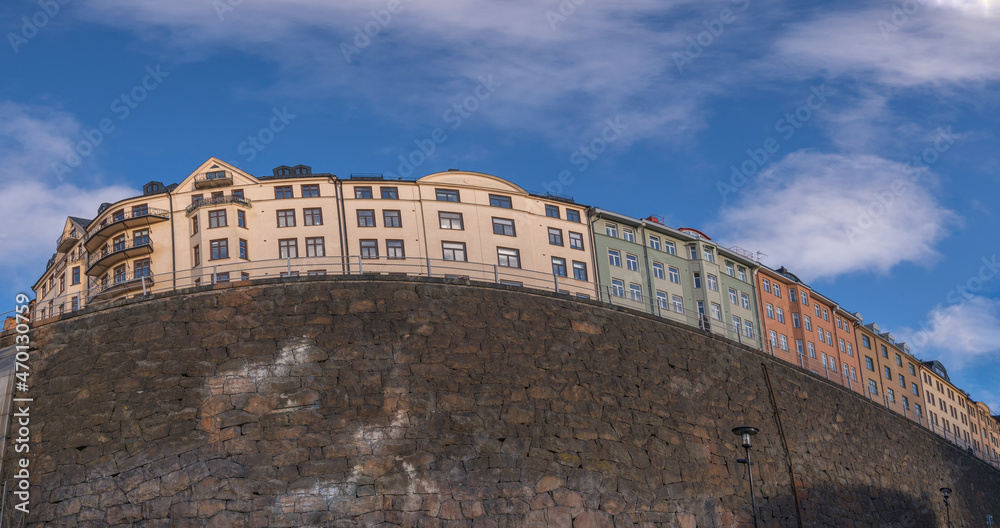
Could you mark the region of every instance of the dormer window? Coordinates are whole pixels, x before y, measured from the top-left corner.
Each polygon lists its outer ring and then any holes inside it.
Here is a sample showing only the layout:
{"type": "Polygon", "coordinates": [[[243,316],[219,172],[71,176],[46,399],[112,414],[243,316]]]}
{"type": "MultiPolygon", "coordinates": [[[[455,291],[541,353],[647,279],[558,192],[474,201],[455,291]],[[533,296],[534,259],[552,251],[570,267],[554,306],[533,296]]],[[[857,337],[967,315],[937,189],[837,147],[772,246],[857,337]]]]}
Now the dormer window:
{"type": "Polygon", "coordinates": [[[284,168],[280,169],[278,169],[278,175],[290,175],[290,169],[284,168]]]}
{"type": "Polygon", "coordinates": [[[296,168],[294,173],[298,175],[307,174],[304,168],[296,168]]]}

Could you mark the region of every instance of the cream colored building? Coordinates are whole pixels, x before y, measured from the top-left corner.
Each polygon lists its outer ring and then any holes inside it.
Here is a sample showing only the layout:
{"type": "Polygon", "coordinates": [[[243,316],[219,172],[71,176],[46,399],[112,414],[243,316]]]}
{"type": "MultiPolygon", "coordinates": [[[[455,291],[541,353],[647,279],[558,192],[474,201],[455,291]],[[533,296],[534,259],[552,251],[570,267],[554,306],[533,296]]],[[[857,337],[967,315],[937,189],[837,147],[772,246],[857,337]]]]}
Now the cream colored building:
{"type": "MultiPolygon", "coordinates": [[[[969,448],[985,459],[985,451],[981,448],[977,451],[972,440],[977,439],[973,432],[975,420],[970,415],[978,412],[976,403],[964,392],[952,384],[944,365],[937,361],[928,361],[920,364],[920,368],[928,414],[928,426],[935,432],[951,440],[961,446],[969,448]]],[[[974,430],[980,430],[977,425],[974,430]]]]}
{"type": "Polygon", "coordinates": [[[53,257],[35,285],[37,319],[43,319],[116,298],[222,282],[291,275],[361,273],[385,273],[464,278],[537,288],[590,297],[597,292],[587,207],[559,197],[534,195],[501,178],[481,173],[454,171],[428,175],[415,181],[390,181],[378,176],[358,176],[342,180],[333,175],[313,173],[308,166],[277,167],[270,176],[256,177],[213,157],[176,185],[148,182],[141,195],[102,205],[94,219],[68,217],[53,257]]]}

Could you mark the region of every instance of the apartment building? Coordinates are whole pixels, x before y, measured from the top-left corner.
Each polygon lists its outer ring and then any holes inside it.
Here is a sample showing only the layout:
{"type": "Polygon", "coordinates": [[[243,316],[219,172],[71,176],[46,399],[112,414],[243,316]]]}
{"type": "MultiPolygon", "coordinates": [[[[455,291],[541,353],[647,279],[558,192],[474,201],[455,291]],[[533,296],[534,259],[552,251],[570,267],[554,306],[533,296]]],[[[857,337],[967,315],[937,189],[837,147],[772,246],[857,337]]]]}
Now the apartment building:
{"type": "Polygon", "coordinates": [[[762,265],[757,271],[756,278],[758,285],[761,319],[765,334],[765,350],[776,357],[800,366],[843,385],[859,393],[863,392],[858,374],[860,364],[856,351],[856,344],[852,329],[855,317],[831,300],[813,290],[784,267],[774,269],[762,265]]]}
{"type": "Polygon", "coordinates": [[[1000,424],[991,414],[990,408],[984,402],[976,402],[970,410],[970,417],[973,448],[975,452],[980,452],[985,460],[1000,461],[1000,424]]]}
{"type": "Polygon", "coordinates": [[[272,175],[257,177],[212,157],[178,184],[166,185],[156,181],[146,184],[141,195],[102,205],[93,219],[68,217],[56,245],[56,251],[36,285],[36,318],[42,319],[115,298],[201,285],[274,276],[337,273],[387,273],[459,277],[540,288],[586,297],[597,294],[588,208],[561,197],[533,195],[502,178],[474,172],[449,171],[406,181],[386,181],[380,176],[364,175],[342,180],[304,165],[276,167],[272,175]]]}
{"type": "Polygon", "coordinates": [[[897,343],[891,332],[883,332],[876,323],[864,324],[861,320],[856,329],[859,339],[858,345],[863,363],[863,372],[868,396],[880,402],[900,414],[926,425],[928,408],[923,401],[924,386],[919,366],[921,362],[911,355],[906,343],[897,343]]]}
{"type": "Polygon", "coordinates": [[[602,288],[599,296],[603,301],[647,312],[709,330],[734,340],[760,348],[760,325],[755,298],[753,275],[758,263],[735,250],[721,247],[705,234],[690,228],[673,229],[664,225],[661,219],[653,216],[642,220],[594,208],[591,213],[598,278],[602,288]]]}
{"type": "MultiPolygon", "coordinates": [[[[944,365],[938,361],[927,361],[919,365],[927,404],[929,429],[953,441],[975,451],[973,441],[974,436],[969,415],[979,412],[976,403],[967,394],[952,384],[944,365]]],[[[980,451],[979,456],[986,454],[980,451]]]]}

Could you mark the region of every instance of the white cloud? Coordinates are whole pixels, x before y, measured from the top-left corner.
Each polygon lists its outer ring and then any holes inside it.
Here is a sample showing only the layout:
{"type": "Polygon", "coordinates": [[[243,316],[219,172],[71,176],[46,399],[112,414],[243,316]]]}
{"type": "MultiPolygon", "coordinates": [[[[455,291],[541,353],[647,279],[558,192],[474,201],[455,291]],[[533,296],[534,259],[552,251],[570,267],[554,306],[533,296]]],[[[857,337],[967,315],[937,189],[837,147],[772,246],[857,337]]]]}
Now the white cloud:
{"type": "Polygon", "coordinates": [[[957,304],[936,306],[929,314],[921,329],[905,328],[899,334],[905,337],[913,352],[923,356],[925,360],[933,358],[938,359],[949,369],[960,370],[971,364],[1000,361],[1000,300],[974,295],[957,304]]]}
{"type": "Polygon", "coordinates": [[[1000,32],[996,31],[996,18],[990,15],[988,3],[951,1],[933,3],[929,0],[908,4],[918,6],[908,14],[901,11],[894,15],[892,5],[882,3],[877,7],[825,16],[800,23],[774,43],[774,55],[765,61],[775,70],[797,77],[807,78],[818,73],[831,77],[866,78],[887,86],[904,87],[950,83],[975,83],[1000,79],[1000,55],[994,52],[1000,45],[1000,32]]]}
{"type": "Polygon", "coordinates": [[[74,183],[58,183],[51,168],[52,161],[63,157],[79,133],[80,126],[72,116],[56,109],[0,101],[0,203],[5,204],[0,209],[0,270],[10,290],[27,291],[41,273],[68,216],[92,217],[101,201],[113,201],[136,194],[135,190],[120,186],[89,186],[80,184],[87,172],[80,168],[74,175],[74,183]]]}
{"type": "Polygon", "coordinates": [[[737,201],[723,208],[711,229],[728,243],[768,254],[765,264],[775,268],[783,265],[806,281],[862,271],[886,272],[901,262],[925,263],[939,256],[932,246],[946,234],[946,228],[958,218],[938,202],[933,189],[936,181],[933,173],[871,155],[844,155],[799,151],[786,156],[738,191],[737,201]]]}

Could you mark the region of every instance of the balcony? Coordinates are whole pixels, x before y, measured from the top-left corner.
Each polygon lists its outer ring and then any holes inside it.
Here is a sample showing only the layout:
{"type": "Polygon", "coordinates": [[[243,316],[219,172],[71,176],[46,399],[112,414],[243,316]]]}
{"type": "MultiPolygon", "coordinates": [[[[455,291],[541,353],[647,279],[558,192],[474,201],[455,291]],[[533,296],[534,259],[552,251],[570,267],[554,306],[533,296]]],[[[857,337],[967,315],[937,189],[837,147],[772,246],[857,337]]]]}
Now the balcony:
{"type": "Polygon", "coordinates": [[[141,275],[137,276],[130,272],[121,276],[93,288],[91,293],[88,298],[88,303],[94,303],[128,295],[134,293],[139,293],[151,289],[154,284],[153,277],[149,275],[141,275]]]}
{"type": "Polygon", "coordinates": [[[84,244],[88,252],[95,253],[107,240],[112,235],[126,229],[170,220],[170,211],[153,208],[145,208],[141,210],[128,211],[105,218],[97,228],[88,234],[84,244]]]}
{"type": "Polygon", "coordinates": [[[210,172],[195,177],[194,186],[197,189],[208,189],[229,186],[233,185],[233,177],[228,171],[216,171],[214,172],[210,172]]]}
{"type": "Polygon", "coordinates": [[[75,228],[72,228],[69,232],[64,234],[57,239],[57,251],[63,253],[64,253],[74,246],[82,237],[82,233],[75,228]]]}
{"type": "Polygon", "coordinates": [[[215,197],[207,199],[198,200],[194,202],[186,208],[186,215],[190,216],[195,211],[199,208],[205,206],[219,205],[232,203],[250,208],[252,207],[250,199],[230,195],[229,196],[215,197]]]}
{"type": "Polygon", "coordinates": [[[106,246],[99,251],[91,254],[88,261],[89,263],[86,273],[89,276],[100,276],[117,264],[127,259],[148,255],[152,253],[153,249],[151,241],[146,236],[145,238],[128,240],[122,243],[111,246],[106,246]]]}

